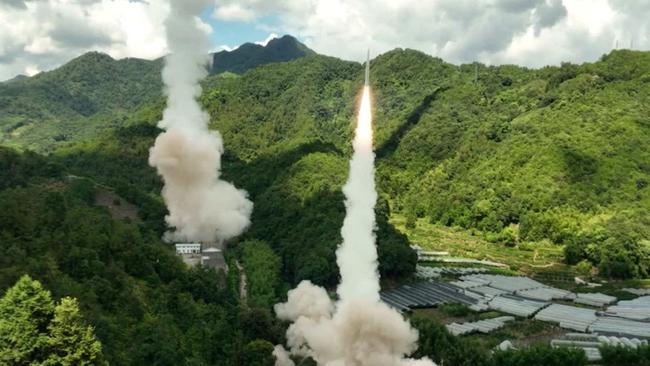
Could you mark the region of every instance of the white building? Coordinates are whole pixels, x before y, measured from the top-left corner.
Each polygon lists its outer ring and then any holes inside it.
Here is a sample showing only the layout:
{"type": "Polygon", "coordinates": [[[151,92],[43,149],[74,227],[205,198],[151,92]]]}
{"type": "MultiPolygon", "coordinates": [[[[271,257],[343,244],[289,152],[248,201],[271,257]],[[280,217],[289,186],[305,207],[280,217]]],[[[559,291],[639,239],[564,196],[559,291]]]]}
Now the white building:
{"type": "Polygon", "coordinates": [[[214,242],[212,243],[179,243],[175,244],[176,255],[180,256],[185,264],[192,267],[200,264],[207,267],[228,271],[228,266],[224,258],[223,251],[222,253],[223,242],[214,242]]]}
{"type": "Polygon", "coordinates": [[[175,243],[176,253],[177,255],[190,254],[200,254],[201,252],[201,244],[199,243],[177,243],[176,245],[175,243]]]}

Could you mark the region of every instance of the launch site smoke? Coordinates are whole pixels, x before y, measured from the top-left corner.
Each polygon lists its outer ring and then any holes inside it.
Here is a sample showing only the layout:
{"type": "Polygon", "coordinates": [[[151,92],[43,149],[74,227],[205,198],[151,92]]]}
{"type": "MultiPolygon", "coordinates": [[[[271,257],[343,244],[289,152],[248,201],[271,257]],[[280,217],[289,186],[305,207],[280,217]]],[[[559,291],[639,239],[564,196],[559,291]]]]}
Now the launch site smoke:
{"type": "Polygon", "coordinates": [[[379,276],[374,232],[376,227],[374,209],[377,198],[374,179],[374,161],[371,104],[369,81],[369,55],[365,68],[365,78],[353,145],[354,151],[350,164],[349,177],[344,187],[346,214],[341,231],[343,240],[336,253],[341,276],[341,281],[337,289],[339,301],[334,303],[324,289],[305,281],[289,292],[287,302],[276,305],[274,309],[278,318],[292,322],[286,333],[288,350],[281,345],[275,347],[276,366],[295,366],[291,356],[302,358],[310,357],[320,366],[436,366],[430,359],[415,360],[406,357],[417,349],[418,332],[397,312],[379,300],[379,276]]]}
{"type": "Polygon", "coordinates": [[[157,169],[164,181],[162,194],[169,212],[166,218],[167,225],[175,229],[165,234],[166,239],[172,241],[193,241],[206,242],[229,239],[242,233],[249,225],[253,204],[248,200],[246,192],[238,189],[230,183],[220,180],[221,156],[224,150],[223,141],[219,132],[208,130],[209,116],[196,101],[202,92],[199,81],[207,75],[208,53],[208,42],[206,33],[201,28],[198,16],[207,4],[205,0],[171,0],[168,18],[164,21],[169,52],[162,73],[167,99],[167,106],[163,113],[163,118],[157,125],[166,131],[157,137],[154,146],[150,149],[149,164],[157,169]]]}
{"type": "MultiPolygon", "coordinates": [[[[345,195],[346,215],[341,231],[343,240],[336,253],[342,281],[337,289],[339,302],[333,302],[325,290],[306,281],[288,293],[288,302],[274,306],[278,317],[292,322],[287,331],[287,349],[278,345],[273,352],[278,366],[294,366],[291,357],[310,357],[322,366],[434,366],[430,360],[413,360],[406,357],[416,349],[417,333],[397,312],[380,301],[374,211],[377,196],[374,180],[374,154],[372,146],[372,122],[368,62],[366,66],[365,79],[353,145],[354,151],[350,164],[349,178],[343,189],[345,195]]],[[[170,13],[165,22],[170,55],[166,57],[163,75],[167,96],[167,107],[158,125],[166,131],[158,136],[150,151],[149,164],[157,168],[165,183],[162,193],[169,211],[166,222],[176,230],[167,234],[167,239],[199,241],[225,240],[241,233],[249,225],[252,206],[245,192],[219,179],[220,159],[223,152],[223,142],[218,132],[208,130],[209,117],[196,101],[201,93],[199,82],[206,74],[207,39],[197,18],[206,2],[199,0],[172,0],[170,13]]]]}

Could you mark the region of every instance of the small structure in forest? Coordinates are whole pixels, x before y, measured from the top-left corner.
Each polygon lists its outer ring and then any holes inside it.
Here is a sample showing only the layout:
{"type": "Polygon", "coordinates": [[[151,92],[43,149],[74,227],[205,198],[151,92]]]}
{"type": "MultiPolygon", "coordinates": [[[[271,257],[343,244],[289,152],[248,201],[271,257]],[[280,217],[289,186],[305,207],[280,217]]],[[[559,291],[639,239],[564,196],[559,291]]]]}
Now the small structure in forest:
{"type": "Polygon", "coordinates": [[[200,254],[202,249],[200,243],[177,243],[176,245],[175,243],[176,253],[177,255],[192,254],[200,254]]]}
{"type": "Polygon", "coordinates": [[[184,263],[192,267],[198,265],[204,266],[218,270],[221,269],[228,272],[228,266],[223,255],[223,242],[212,242],[210,243],[176,243],[175,246],[177,255],[181,257],[184,263]]]}

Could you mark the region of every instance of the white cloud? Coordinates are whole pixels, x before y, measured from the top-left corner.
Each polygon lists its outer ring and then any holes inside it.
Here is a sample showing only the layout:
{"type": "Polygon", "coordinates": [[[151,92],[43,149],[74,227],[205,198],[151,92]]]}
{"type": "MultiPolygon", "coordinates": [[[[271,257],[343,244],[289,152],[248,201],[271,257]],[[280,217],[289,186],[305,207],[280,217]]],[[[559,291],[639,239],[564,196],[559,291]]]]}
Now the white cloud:
{"type": "Polygon", "coordinates": [[[382,53],[397,47],[418,49],[452,62],[471,62],[477,60],[489,63],[516,63],[535,67],[567,61],[578,62],[594,60],[611,49],[617,38],[627,47],[632,38],[636,49],[646,49],[650,47],[649,31],[650,1],[642,0],[429,0],[296,0],[274,1],[250,0],[220,0],[218,6],[225,7],[235,4],[257,19],[266,16],[276,16],[282,25],[273,29],[298,36],[310,47],[320,53],[361,61],[368,46],[373,54],[382,53]]]}
{"type": "Polygon", "coordinates": [[[28,53],[35,55],[40,55],[52,53],[58,51],[58,49],[54,43],[53,39],[46,35],[47,36],[38,37],[34,38],[29,44],[25,45],[24,50],[28,53]]]}
{"type": "Polygon", "coordinates": [[[253,42],[258,45],[265,46],[272,40],[278,38],[278,34],[274,33],[271,33],[264,39],[265,40],[253,42]]]}
{"type": "Polygon", "coordinates": [[[226,45],[220,45],[217,50],[217,51],[214,52],[223,51],[231,52],[238,47],[233,47],[226,45]]]}
{"type": "Polygon", "coordinates": [[[162,56],[166,51],[163,22],[167,12],[167,4],[162,0],[152,0],[148,2],[138,2],[126,0],[54,0],[22,1],[14,0],[9,3],[0,3],[0,80],[8,79],[19,73],[30,74],[38,70],[47,70],[57,66],[87,51],[94,50],[105,52],[115,58],[130,57],[153,58],[162,56]]]}
{"type": "MultiPolygon", "coordinates": [[[[367,47],[375,55],[397,47],[417,49],[456,63],[478,60],[489,63],[515,63],[530,66],[539,66],[567,61],[578,62],[594,60],[611,49],[618,42],[621,47],[629,47],[633,41],[635,49],[650,49],[650,1],[643,0],[349,0],[217,0],[213,15],[219,19],[245,21],[258,28],[272,32],[294,34],[319,53],[362,61],[367,47]],[[270,16],[273,26],[264,25],[270,16]]],[[[166,54],[163,23],[168,8],[166,0],[135,1],[131,0],[0,0],[0,80],[8,79],[17,74],[51,69],[89,50],[103,51],[116,58],[128,57],[155,58],[166,54]]],[[[207,24],[201,24],[207,33],[211,30],[207,24]]],[[[223,49],[232,49],[224,44],[223,49]]]]}
{"type": "Polygon", "coordinates": [[[255,15],[253,11],[245,8],[236,3],[233,3],[222,6],[219,6],[215,8],[214,16],[218,19],[229,21],[249,21],[254,19],[255,15]]]}
{"type": "Polygon", "coordinates": [[[42,71],[35,65],[27,65],[25,68],[25,75],[30,76],[32,76],[37,74],[42,71]]]}
{"type": "Polygon", "coordinates": [[[564,4],[567,8],[569,12],[569,16],[566,23],[568,27],[584,29],[588,31],[590,35],[595,36],[610,28],[615,20],[616,13],[613,10],[607,0],[593,0],[587,2],[583,0],[565,0],[564,4]]]}
{"type": "MultiPolygon", "coordinates": [[[[253,42],[258,45],[265,46],[272,40],[279,37],[278,34],[274,33],[270,33],[264,40],[258,41],[253,42]]],[[[214,52],[225,51],[230,52],[235,50],[239,48],[241,45],[233,46],[231,46],[223,44],[224,45],[219,45],[216,50],[210,52],[214,52]]]]}

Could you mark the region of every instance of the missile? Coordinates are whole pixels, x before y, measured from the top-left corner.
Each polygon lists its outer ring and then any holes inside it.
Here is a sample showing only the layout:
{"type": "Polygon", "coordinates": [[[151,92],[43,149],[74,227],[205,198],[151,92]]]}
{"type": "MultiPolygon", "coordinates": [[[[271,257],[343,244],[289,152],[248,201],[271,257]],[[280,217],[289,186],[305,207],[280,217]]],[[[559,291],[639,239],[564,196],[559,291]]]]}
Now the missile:
{"type": "Polygon", "coordinates": [[[367,52],[367,58],[365,72],[365,81],[364,85],[367,86],[369,86],[369,49],[367,52]]]}

